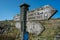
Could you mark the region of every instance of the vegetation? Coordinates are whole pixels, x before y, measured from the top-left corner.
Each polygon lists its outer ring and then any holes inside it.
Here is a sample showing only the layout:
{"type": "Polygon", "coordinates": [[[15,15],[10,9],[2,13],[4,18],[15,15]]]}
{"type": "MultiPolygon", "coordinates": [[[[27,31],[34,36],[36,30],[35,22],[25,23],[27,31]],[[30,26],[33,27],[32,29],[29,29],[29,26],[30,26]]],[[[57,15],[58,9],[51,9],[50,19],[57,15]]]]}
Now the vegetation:
{"type": "Polygon", "coordinates": [[[40,21],[40,22],[45,28],[45,29],[42,33],[37,36],[34,37],[32,34],[32,37],[30,33],[30,39],[28,40],[54,40],[55,36],[58,34],[60,34],[60,19],[52,19],[50,20],[40,21]]]}
{"type": "MultiPolygon", "coordinates": [[[[2,21],[0,22],[1,25],[0,25],[0,27],[3,27],[5,29],[3,33],[0,34],[0,36],[1,37],[0,40],[16,40],[18,38],[18,40],[19,40],[19,34],[21,34],[19,33],[20,31],[14,26],[14,21],[8,21],[8,20],[2,21]],[[4,27],[6,27],[6,29],[4,27]],[[6,29],[8,29],[7,31],[6,29]]],[[[0,30],[2,30],[0,29],[0,30]]]]}
{"type": "MultiPolygon", "coordinates": [[[[45,29],[42,33],[37,36],[33,36],[32,34],[29,34],[29,40],[54,40],[54,37],[58,34],[60,34],[60,19],[53,19],[49,20],[41,21],[40,22],[45,28],[45,29]]],[[[19,30],[14,26],[15,22],[11,20],[10,21],[6,20],[5,21],[1,21],[0,23],[3,23],[8,25],[9,28],[10,29],[2,34],[0,34],[0,38],[1,36],[0,40],[5,40],[5,39],[9,40],[9,39],[12,40],[20,40],[20,30],[19,30]],[[4,38],[4,39],[3,39],[3,38],[4,38]]]]}

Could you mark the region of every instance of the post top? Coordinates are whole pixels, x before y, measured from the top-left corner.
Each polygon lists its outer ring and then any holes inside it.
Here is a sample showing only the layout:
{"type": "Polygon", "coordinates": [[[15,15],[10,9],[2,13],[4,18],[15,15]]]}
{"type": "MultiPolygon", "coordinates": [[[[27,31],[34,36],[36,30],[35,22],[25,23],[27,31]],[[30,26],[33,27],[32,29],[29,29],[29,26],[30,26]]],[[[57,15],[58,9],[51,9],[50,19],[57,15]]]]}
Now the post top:
{"type": "Polygon", "coordinates": [[[25,3],[24,3],[20,5],[20,7],[25,6],[29,7],[29,5],[25,3]]]}

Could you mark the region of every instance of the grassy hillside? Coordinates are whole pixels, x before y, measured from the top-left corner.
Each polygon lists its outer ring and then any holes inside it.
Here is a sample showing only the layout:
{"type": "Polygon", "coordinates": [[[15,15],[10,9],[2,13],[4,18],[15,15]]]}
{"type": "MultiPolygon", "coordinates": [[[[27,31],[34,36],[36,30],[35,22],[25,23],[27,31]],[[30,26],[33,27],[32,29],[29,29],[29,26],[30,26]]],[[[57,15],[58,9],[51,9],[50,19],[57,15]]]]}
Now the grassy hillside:
{"type": "Polygon", "coordinates": [[[34,36],[30,34],[30,39],[28,40],[38,40],[36,39],[43,40],[54,40],[54,37],[58,34],[60,34],[60,19],[52,19],[50,20],[40,21],[40,22],[45,28],[45,29],[40,35],[36,36],[34,36]]]}
{"type": "MultiPolygon", "coordinates": [[[[60,19],[49,19],[51,20],[39,21],[43,26],[45,29],[42,33],[37,36],[33,36],[32,34],[29,34],[29,40],[54,40],[54,37],[58,34],[60,34],[60,19]]],[[[0,39],[4,40],[3,39],[3,36],[5,38],[10,38],[11,40],[11,38],[15,40],[19,40],[20,38],[19,34],[20,35],[19,31],[20,32],[15,26],[14,27],[15,22],[11,20],[7,21],[9,20],[4,20],[6,21],[0,21],[0,23],[4,23],[10,25],[11,25],[10,28],[11,29],[3,34],[0,34],[0,37],[2,36],[2,39],[1,37],[0,39]]]]}
{"type": "Polygon", "coordinates": [[[20,32],[14,25],[15,22],[12,20],[7,20],[3,21],[0,21],[0,25],[2,22],[2,25],[6,25],[6,23],[9,27],[9,30],[5,31],[4,33],[0,34],[0,40],[19,40],[20,35],[19,37],[20,33],[20,32]]]}

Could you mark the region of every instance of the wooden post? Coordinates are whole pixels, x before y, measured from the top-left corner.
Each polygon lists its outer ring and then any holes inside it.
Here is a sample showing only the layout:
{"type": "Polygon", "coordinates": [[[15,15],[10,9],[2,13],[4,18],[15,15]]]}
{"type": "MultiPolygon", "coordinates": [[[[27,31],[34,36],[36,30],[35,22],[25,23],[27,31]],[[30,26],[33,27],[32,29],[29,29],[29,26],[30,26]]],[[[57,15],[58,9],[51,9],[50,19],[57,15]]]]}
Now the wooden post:
{"type": "Polygon", "coordinates": [[[25,4],[20,5],[20,10],[21,12],[20,16],[21,26],[21,40],[25,39],[23,38],[24,34],[26,31],[26,23],[27,19],[26,21],[27,17],[27,13],[29,5],[24,3],[25,4]]]}

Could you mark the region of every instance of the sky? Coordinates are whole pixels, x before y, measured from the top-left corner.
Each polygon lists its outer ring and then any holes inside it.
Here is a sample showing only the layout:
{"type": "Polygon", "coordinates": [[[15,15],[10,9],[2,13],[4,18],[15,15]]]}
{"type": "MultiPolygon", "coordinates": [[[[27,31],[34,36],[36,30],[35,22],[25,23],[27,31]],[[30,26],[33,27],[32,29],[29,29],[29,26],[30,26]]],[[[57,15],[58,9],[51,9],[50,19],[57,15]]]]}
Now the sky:
{"type": "Polygon", "coordinates": [[[41,7],[48,4],[50,5],[58,11],[52,18],[60,18],[60,0],[0,0],[0,20],[13,20],[13,18],[16,14],[20,14],[20,4],[22,3],[26,3],[30,5],[29,10],[33,10],[33,9],[41,7]]]}

